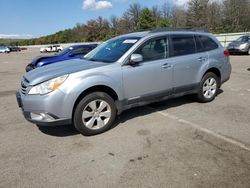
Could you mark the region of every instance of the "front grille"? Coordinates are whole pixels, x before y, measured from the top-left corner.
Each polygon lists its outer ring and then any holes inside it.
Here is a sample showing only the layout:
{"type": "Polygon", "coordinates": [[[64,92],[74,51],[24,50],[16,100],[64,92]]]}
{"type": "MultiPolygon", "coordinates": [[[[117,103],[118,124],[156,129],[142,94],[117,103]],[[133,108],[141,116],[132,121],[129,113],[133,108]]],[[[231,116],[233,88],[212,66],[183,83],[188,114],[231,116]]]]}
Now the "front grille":
{"type": "Polygon", "coordinates": [[[23,94],[27,94],[27,90],[29,81],[24,77],[23,76],[23,80],[21,82],[21,93],[23,94]]]}
{"type": "Polygon", "coordinates": [[[25,85],[22,80],[21,85],[21,92],[22,94],[26,94],[27,89],[27,85],[26,87],[25,85]]]}

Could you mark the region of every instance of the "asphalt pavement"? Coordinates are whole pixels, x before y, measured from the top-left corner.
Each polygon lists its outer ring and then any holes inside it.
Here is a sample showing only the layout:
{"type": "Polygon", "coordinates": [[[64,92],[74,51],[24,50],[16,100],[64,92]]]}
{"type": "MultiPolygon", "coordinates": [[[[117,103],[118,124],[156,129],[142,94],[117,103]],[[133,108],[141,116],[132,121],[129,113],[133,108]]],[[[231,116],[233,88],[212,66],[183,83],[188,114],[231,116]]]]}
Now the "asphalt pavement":
{"type": "Polygon", "coordinates": [[[40,55],[37,47],[26,51],[4,54],[0,54],[0,187],[107,187],[153,187],[190,187],[194,188],[207,187],[220,187],[250,188],[250,70],[250,56],[231,56],[231,63],[233,67],[231,79],[223,85],[217,97],[212,103],[202,104],[195,101],[192,96],[183,97],[129,110],[125,112],[117,119],[114,127],[109,131],[99,135],[88,137],[79,134],[71,125],[52,127],[38,127],[26,121],[16,103],[15,92],[20,85],[20,80],[24,72],[24,68],[35,56],[40,55]]]}

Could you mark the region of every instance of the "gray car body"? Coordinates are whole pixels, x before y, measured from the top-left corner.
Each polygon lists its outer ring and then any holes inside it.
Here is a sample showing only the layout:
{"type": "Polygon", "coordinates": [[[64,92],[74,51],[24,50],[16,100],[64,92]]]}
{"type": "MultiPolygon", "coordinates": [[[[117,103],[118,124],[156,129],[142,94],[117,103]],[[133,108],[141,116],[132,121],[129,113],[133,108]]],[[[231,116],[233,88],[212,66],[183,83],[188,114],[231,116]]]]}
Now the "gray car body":
{"type": "Polygon", "coordinates": [[[61,62],[36,69],[25,74],[21,83],[26,87],[25,92],[20,89],[17,93],[17,97],[22,108],[24,115],[27,120],[40,125],[56,125],[60,124],[71,123],[75,105],[84,92],[96,88],[107,88],[115,97],[118,114],[129,108],[146,104],[152,102],[166,99],[187,94],[196,93],[201,80],[205,73],[209,70],[215,70],[221,75],[220,80],[222,84],[230,78],[231,70],[231,66],[229,62],[229,58],[224,56],[224,49],[218,41],[210,33],[185,32],[159,32],[155,33],[145,32],[133,33],[121,36],[138,37],[142,38],[133,46],[116,62],[112,63],[94,62],[82,59],[72,60],[61,62]],[[152,38],[171,35],[172,34],[209,35],[220,47],[211,51],[176,57],[172,57],[145,63],[143,62],[135,66],[128,65],[131,54],[146,41],[152,38]],[[36,85],[43,82],[62,75],[69,75],[65,82],[57,90],[45,95],[29,95],[28,93],[31,88],[36,85]],[[52,121],[42,121],[33,120],[30,116],[30,112],[41,112],[48,113],[56,119],[52,121]],[[167,68],[163,66],[167,64],[167,68]]]}
{"type": "Polygon", "coordinates": [[[250,53],[250,35],[246,35],[241,37],[247,37],[248,39],[248,41],[239,41],[235,40],[237,41],[232,41],[232,42],[228,44],[227,49],[228,49],[230,53],[249,53],[250,55],[249,51],[250,53]],[[240,48],[240,45],[242,45],[245,44],[245,47],[244,48],[240,48]]]}

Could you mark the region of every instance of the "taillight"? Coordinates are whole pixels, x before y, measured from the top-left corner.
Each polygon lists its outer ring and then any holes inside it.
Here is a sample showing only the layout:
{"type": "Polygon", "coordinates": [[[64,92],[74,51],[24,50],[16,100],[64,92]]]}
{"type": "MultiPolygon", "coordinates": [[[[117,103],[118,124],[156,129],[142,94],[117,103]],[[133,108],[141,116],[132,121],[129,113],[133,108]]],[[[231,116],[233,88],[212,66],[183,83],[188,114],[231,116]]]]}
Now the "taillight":
{"type": "Polygon", "coordinates": [[[230,52],[228,50],[224,50],[224,54],[227,58],[228,57],[230,56],[230,52]]]}

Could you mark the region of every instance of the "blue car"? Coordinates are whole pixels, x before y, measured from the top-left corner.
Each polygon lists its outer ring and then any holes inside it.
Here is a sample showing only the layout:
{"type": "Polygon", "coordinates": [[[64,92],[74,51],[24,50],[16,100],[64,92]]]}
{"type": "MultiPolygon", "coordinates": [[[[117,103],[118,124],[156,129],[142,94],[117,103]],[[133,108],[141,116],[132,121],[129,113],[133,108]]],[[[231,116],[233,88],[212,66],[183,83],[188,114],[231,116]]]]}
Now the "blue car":
{"type": "Polygon", "coordinates": [[[98,44],[85,44],[83,45],[77,45],[71,46],[52,56],[39,56],[33,59],[31,63],[26,66],[26,72],[28,72],[36,68],[44,66],[50,64],[54,63],[71,59],[75,59],[83,57],[85,55],[96,47],[97,47],[98,44]]]}

